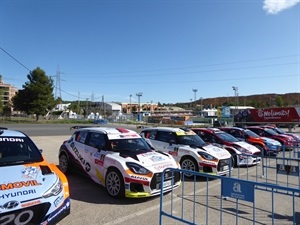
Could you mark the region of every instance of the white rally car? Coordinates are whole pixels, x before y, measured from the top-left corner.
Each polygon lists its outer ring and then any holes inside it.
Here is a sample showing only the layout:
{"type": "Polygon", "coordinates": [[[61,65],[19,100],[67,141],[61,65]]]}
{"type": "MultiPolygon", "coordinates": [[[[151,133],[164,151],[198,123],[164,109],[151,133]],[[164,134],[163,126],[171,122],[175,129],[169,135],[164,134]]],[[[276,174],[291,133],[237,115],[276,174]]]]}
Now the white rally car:
{"type": "MultiPolygon", "coordinates": [[[[210,144],[206,144],[196,133],[189,129],[182,128],[166,127],[154,127],[152,128],[146,128],[142,130],[140,134],[156,149],[168,153],[172,155],[176,161],[180,163],[182,169],[200,172],[210,173],[218,175],[227,175],[232,168],[230,164],[231,160],[231,156],[229,152],[224,149],[218,147],[210,144]]],[[[190,173],[185,173],[185,174],[188,177],[193,175],[190,173]]]]}
{"type": "Polygon", "coordinates": [[[48,163],[43,157],[40,151],[28,136],[21,132],[0,128],[0,224],[3,225],[47,225],[56,224],[65,217],[70,214],[70,202],[68,181],[65,175],[58,169],[56,165],[48,163]]]}
{"type": "Polygon", "coordinates": [[[164,192],[170,191],[180,185],[181,179],[180,173],[173,170],[166,170],[168,168],[180,168],[179,164],[168,154],[156,151],[137,133],[131,130],[120,128],[98,127],[73,127],[77,129],[72,136],[61,145],[59,152],[59,167],[65,173],[75,170],[84,174],[100,185],[105,186],[109,195],[113,197],[120,197],[139,198],[159,195],[162,187],[164,192]],[[162,176],[164,169],[164,182],[162,185],[162,176]]]}

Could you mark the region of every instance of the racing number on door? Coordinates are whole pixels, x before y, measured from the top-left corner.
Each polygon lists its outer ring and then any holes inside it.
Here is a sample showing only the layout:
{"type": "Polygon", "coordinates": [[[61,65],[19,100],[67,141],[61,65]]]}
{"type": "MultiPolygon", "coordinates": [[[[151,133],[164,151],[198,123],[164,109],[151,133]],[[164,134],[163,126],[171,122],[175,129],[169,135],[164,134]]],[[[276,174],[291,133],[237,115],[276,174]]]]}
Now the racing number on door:
{"type": "Polygon", "coordinates": [[[34,214],[33,211],[29,210],[24,210],[26,211],[23,211],[17,215],[13,214],[3,215],[5,216],[0,217],[0,224],[3,225],[11,224],[12,223],[16,225],[25,225],[30,222],[33,217],[34,214]]]}

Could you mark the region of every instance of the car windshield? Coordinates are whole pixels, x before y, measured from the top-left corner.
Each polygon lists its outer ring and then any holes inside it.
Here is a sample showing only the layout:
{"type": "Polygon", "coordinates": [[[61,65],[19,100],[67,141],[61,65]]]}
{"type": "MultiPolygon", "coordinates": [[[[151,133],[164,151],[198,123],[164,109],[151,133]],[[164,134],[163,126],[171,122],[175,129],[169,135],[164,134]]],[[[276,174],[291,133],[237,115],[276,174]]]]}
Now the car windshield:
{"type": "Polygon", "coordinates": [[[284,131],[277,127],[275,127],[274,130],[276,132],[279,134],[285,134],[285,131],[284,131]]]}
{"type": "Polygon", "coordinates": [[[239,142],[239,140],[233,136],[225,132],[219,132],[215,134],[217,135],[217,136],[224,141],[229,142],[239,142]]]}
{"type": "Polygon", "coordinates": [[[264,130],[266,131],[266,132],[271,135],[276,135],[279,133],[277,133],[272,129],[268,129],[270,128],[264,130]]]}
{"type": "Polygon", "coordinates": [[[1,166],[30,163],[43,161],[42,155],[41,154],[39,150],[33,142],[27,137],[3,137],[3,135],[0,139],[0,166],[1,166]]]}
{"type": "Polygon", "coordinates": [[[259,138],[261,137],[252,131],[250,130],[245,130],[245,133],[249,136],[255,138],[259,138]]]}
{"type": "Polygon", "coordinates": [[[144,152],[152,151],[152,150],[148,143],[142,138],[135,138],[133,139],[113,139],[109,141],[110,143],[111,148],[113,151],[120,152],[124,151],[137,152],[141,151],[144,152]]]}
{"type": "Polygon", "coordinates": [[[200,147],[206,145],[208,145],[197,135],[178,135],[179,144],[193,146],[200,147]]]}

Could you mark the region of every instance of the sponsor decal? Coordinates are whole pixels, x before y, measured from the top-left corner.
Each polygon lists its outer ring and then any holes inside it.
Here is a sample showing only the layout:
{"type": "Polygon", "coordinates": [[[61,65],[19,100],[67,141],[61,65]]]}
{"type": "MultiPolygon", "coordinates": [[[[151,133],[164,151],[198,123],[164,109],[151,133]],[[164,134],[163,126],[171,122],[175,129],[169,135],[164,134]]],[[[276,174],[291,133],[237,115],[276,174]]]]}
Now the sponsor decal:
{"type": "Polygon", "coordinates": [[[64,198],[63,195],[59,197],[54,201],[55,208],[56,207],[62,202],[64,198]]]}
{"type": "Polygon", "coordinates": [[[23,208],[28,207],[39,204],[42,202],[40,200],[36,200],[34,201],[21,204],[22,209],[23,208]]]}
{"type": "Polygon", "coordinates": [[[148,180],[148,178],[146,177],[139,176],[131,175],[130,177],[135,179],[142,180],[148,180]]]}
{"type": "Polygon", "coordinates": [[[169,167],[173,168],[175,166],[171,163],[169,163],[167,164],[156,165],[153,167],[157,170],[162,170],[166,168],[170,168],[169,167]]]}
{"type": "Polygon", "coordinates": [[[173,156],[178,156],[178,152],[169,151],[168,153],[173,156]]]}
{"type": "Polygon", "coordinates": [[[86,171],[89,172],[91,168],[90,164],[87,162],[86,161],[80,153],[78,149],[76,147],[74,142],[73,141],[70,145],[74,153],[77,157],[80,162],[82,163],[85,168],[86,171]]]}
{"type": "Polygon", "coordinates": [[[156,162],[164,161],[164,158],[160,156],[151,156],[150,159],[151,161],[156,162]]]}
{"type": "Polygon", "coordinates": [[[4,184],[0,184],[0,190],[5,190],[19,188],[34,186],[37,186],[42,185],[36,181],[38,180],[30,180],[28,181],[23,181],[10,183],[4,184]]]}
{"type": "Polygon", "coordinates": [[[22,191],[12,192],[7,194],[3,194],[1,195],[0,193],[0,200],[2,199],[14,197],[23,196],[32,194],[36,194],[36,190],[32,189],[30,190],[26,190],[22,191]]]}
{"type": "Polygon", "coordinates": [[[103,166],[104,164],[105,155],[103,154],[101,154],[100,157],[100,159],[95,159],[95,164],[100,165],[98,166],[103,166]]]}
{"type": "Polygon", "coordinates": [[[4,138],[0,138],[0,142],[24,142],[24,139],[18,138],[6,137],[2,137],[4,138]]]}
{"type": "Polygon", "coordinates": [[[70,202],[68,201],[64,206],[57,210],[49,217],[48,222],[48,223],[55,218],[64,211],[68,209],[69,207],[70,209],[70,202]]]}
{"type": "Polygon", "coordinates": [[[134,137],[138,137],[138,135],[136,134],[131,134],[127,135],[119,135],[120,138],[125,138],[128,137],[126,138],[134,137]]]}
{"type": "Polygon", "coordinates": [[[22,175],[22,178],[33,179],[35,179],[36,178],[39,171],[40,170],[36,167],[31,167],[33,166],[29,167],[28,167],[24,169],[21,171],[22,175]]]}
{"type": "Polygon", "coordinates": [[[203,166],[207,165],[212,167],[216,167],[216,163],[209,161],[202,161],[200,164],[203,166]]]}

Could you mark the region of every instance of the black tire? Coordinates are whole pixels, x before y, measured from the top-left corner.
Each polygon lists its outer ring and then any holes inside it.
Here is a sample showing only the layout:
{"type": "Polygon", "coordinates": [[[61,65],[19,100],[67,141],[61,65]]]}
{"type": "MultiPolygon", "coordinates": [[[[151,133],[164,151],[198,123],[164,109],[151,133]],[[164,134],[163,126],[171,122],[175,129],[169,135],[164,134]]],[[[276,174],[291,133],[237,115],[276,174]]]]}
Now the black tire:
{"type": "Polygon", "coordinates": [[[110,169],[107,173],[105,179],[105,184],[106,190],[110,196],[118,198],[122,198],[125,197],[125,189],[124,180],[122,174],[116,169],[110,169]]]}
{"type": "Polygon", "coordinates": [[[68,157],[65,153],[61,153],[59,157],[59,169],[65,174],[69,174],[70,172],[71,164],[70,166],[70,161],[68,157]]]}
{"type": "MultiPolygon", "coordinates": [[[[181,169],[185,170],[196,171],[194,172],[199,172],[199,168],[197,162],[194,158],[190,157],[186,157],[182,159],[180,163],[181,167],[181,169]]],[[[195,175],[191,173],[187,173],[185,172],[183,173],[185,177],[190,178],[194,176],[195,175]]]]}

